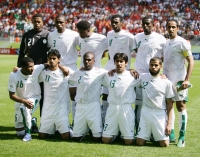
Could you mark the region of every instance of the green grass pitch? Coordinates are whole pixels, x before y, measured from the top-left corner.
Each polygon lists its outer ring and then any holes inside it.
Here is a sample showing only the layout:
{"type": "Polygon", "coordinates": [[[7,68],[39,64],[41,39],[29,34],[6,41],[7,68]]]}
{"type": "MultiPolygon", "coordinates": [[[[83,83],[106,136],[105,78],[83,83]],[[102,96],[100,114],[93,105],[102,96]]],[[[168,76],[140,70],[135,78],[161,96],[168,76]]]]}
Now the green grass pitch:
{"type": "MultiPolygon", "coordinates": [[[[0,55],[0,107],[1,111],[0,118],[0,156],[3,157],[15,156],[18,157],[31,157],[33,156],[44,157],[50,156],[77,157],[131,157],[135,156],[140,157],[166,157],[173,156],[182,157],[200,157],[200,135],[199,137],[200,129],[199,118],[198,118],[200,111],[199,81],[200,79],[200,61],[195,61],[195,65],[193,73],[190,82],[194,85],[189,91],[189,102],[187,103],[188,119],[188,123],[186,135],[186,148],[180,148],[176,147],[176,144],[172,144],[167,148],[161,148],[154,144],[150,143],[143,147],[131,146],[124,146],[122,141],[118,139],[111,145],[100,144],[94,143],[89,135],[80,143],[74,142],[73,141],[67,142],[62,141],[59,135],[57,134],[51,138],[44,140],[40,140],[37,135],[38,134],[33,134],[33,140],[29,142],[22,142],[21,138],[20,138],[15,135],[14,124],[14,102],[10,100],[8,95],[7,86],[9,75],[12,70],[14,66],[16,66],[17,55],[0,55]]],[[[178,136],[178,116],[176,108],[176,116],[175,131],[177,138],[178,136]]],[[[38,109],[34,116],[38,117],[38,126],[39,124],[39,113],[38,109]]],[[[107,58],[102,59],[102,64],[104,68],[107,58]]],[[[134,62],[134,59],[131,61],[134,62]]]]}

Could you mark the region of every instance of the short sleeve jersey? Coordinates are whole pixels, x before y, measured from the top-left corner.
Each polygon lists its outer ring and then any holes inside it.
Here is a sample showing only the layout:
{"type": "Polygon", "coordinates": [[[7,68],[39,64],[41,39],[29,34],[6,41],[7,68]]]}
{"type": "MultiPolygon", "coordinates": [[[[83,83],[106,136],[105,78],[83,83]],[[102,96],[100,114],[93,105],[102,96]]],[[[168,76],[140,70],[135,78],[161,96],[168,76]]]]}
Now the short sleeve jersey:
{"type": "Polygon", "coordinates": [[[135,43],[137,50],[135,65],[136,71],[141,74],[142,73],[148,73],[149,71],[149,62],[151,58],[155,57],[159,57],[161,58],[163,54],[164,47],[166,42],[166,39],[161,35],[157,33],[153,32],[149,35],[145,35],[144,33],[139,33],[136,35],[135,36],[135,43]]]}
{"type": "Polygon", "coordinates": [[[179,81],[184,80],[186,75],[185,59],[187,57],[192,55],[190,43],[181,37],[179,36],[175,37],[177,38],[171,40],[167,40],[166,45],[164,51],[164,73],[170,81],[175,84],[179,81]]]}
{"type": "Polygon", "coordinates": [[[170,98],[174,97],[173,89],[172,87],[172,83],[167,79],[161,79],[159,75],[159,77],[154,77],[149,73],[144,73],[140,75],[141,84],[143,99],[143,105],[151,109],[166,109],[166,98],[170,98]]]}
{"type": "Polygon", "coordinates": [[[134,35],[128,32],[129,31],[121,30],[121,31],[116,33],[116,32],[112,30],[113,31],[108,32],[107,36],[108,40],[108,51],[110,58],[106,66],[106,69],[109,70],[113,69],[115,68],[114,63],[114,59],[113,59],[115,54],[118,53],[125,53],[128,57],[128,65],[127,67],[129,70],[131,61],[130,63],[131,54],[134,49],[134,35]]]}
{"type": "Polygon", "coordinates": [[[52,49],[57,49],[61,55],[61,60],[60,64],[66,66],[70,64],[75,64],[77,60],[78,56],[78,53],[76,47],[77,46],[79,45],[79,34],[76,32],[68,29],[64,29],[66,30],[62,33],[58,33],[57,30],[54,31],[49,34],[48,39],[48,47],[52,49]]]}
{"type": "Polygon", "coordinates": [[[52,118],[54,116],[67,116],[69,111],[70,100],[69,89],[68,81],[68,77],[64,77],[63,73],[58,67],[58,69],[54,71],[48,70],[50,69],[44,70],[42,71],[39,77],[39,81],[42,82],[44,82],[44,99],[42,112],[42,116],[45,117],[50,117],[52,118]]]}
{"type": "Polygon", "coordinates": [[[140,80],[139,79],[137,80],[131,75],[129,71],[126,71],[121,74],[119,74],[115,73],[114,76],[109,76],[108,74],[104,77],[103,84],[104,86],[108,87],[109,94],[108,96],[108,100],[109,104],[118,105],[129,104],[133,104],[135,101],[136,96],[134,87],[138,86],[140,84],[140,80]]]}
{"type": "Polygon", "coordinates": [[[79,39],[80,50],[81,58],[81,65],[83,65],[83,55],[87,52],[93,52],[95,55],[95,62],[94,66],[100,68],[101,66],[100,60],[101,60],[103,53],[106,50],[108,50],[108,46],[107,37],[103,35],[95,33],[92,33],[92,35],[90,37],[82,39],[80,36],[79,39]]]}
{"type": "Polygon", "coordinates": [[[44,68],[44,65],[36,65],[34,66],[34,70],[32,74],[33,75],[23,75],[21,72],[21,70],[18,70],[16,73],[12,72],[10,75],[8,86],[8,91],[13,92],[19,97],[25,99],[26,99],[41,95],[41,90],[38,81],[38,77],[41,72],[44,68]]]}
{"type": "Polygon", "coordinates": [[[76,95],[75,100],[77,103],[86,104],[94,102],[98,102],[100,101],[101,87],[102,82],[104,77],[107,72],[105,69],[98,69],[94,68],[88,71],[82,71],[78,70],[70,77],[69,82],[71,84],[72,84],[76,83],[77,87],[76,95]]]}

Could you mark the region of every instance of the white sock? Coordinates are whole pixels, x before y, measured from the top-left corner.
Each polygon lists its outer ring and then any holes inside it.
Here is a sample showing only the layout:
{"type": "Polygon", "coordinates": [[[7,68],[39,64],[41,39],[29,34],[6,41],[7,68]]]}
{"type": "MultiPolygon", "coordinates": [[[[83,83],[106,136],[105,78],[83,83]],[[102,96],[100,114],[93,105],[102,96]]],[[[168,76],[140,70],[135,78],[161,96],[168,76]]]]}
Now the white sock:
{"type": "Polygon", "coordinates": [[[72,119],[74,120],[76,108],[76,102],[74,101],[72,101],[72,119]]]}
{"type": "Polygon", "coordinates": [[[31,123],[32,118],[31,114],[31,110],[26,107],[23,105],[21,105],[20,108],[21,113],[23,118],[23,122],[26,133],[30,133],[28,134],[32,133],[29,131],[31,131],[32,121],[31,123]]]}
{"type": "Polygon", "coordinates": [[[107,109],[109,105],[107,101],[102,100],[102,114],[101,112],[102,118],[102,122],[104,123],[105,122],[105,118],[107,110],[107,109]]]}
{"type": "Polygon", "coordinates": [[[21,130],[23,131],[16,131],[17,136],[24,136],[25,134],[25,130],[21,130]]]}

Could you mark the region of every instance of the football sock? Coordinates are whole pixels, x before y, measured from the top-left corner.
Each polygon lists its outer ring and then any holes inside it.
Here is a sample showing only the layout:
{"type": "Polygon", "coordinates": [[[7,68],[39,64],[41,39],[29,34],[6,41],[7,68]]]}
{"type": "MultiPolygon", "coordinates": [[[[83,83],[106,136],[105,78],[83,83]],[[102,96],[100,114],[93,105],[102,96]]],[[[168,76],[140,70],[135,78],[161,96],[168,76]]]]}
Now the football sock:
{"type": "Polygon", "coordinates": [[[174,107],[172,110],[172,115],[171,128],[171,132],[169,137],[171,141],[172,140],[175,139],[174,125],[175,120],[175,116],[174,107]]]}
{"type": "Polygon", "coordinates": [[[179,112],[179,140],[181,140],[185,141],[185,136],[184,138],[186,130],[187,120],[188,116],[187,118],[187,113],[186,109],[181,112],[179,112]]]}
{"type": "Polygon", "coordinates": [[[31,124],[32,126],[31,120],[31,116],[30,109],[27,108],[23,105],[20,106],[21,115],[22,113],[23,122],[25,130],[25,132],[31,134],[31,124]]]}

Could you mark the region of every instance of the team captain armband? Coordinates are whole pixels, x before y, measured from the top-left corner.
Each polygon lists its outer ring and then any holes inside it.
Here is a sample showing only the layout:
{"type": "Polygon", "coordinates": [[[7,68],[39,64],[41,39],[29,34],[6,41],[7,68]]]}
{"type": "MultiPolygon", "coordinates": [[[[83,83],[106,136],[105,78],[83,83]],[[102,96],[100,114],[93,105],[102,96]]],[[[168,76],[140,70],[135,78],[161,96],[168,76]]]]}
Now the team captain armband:
{"type": "Polygon", "coordinates": [[[184,58],[185,57],[187,57],[192,55],[192,52],[190,51],[183,51],[184,58]]]}

